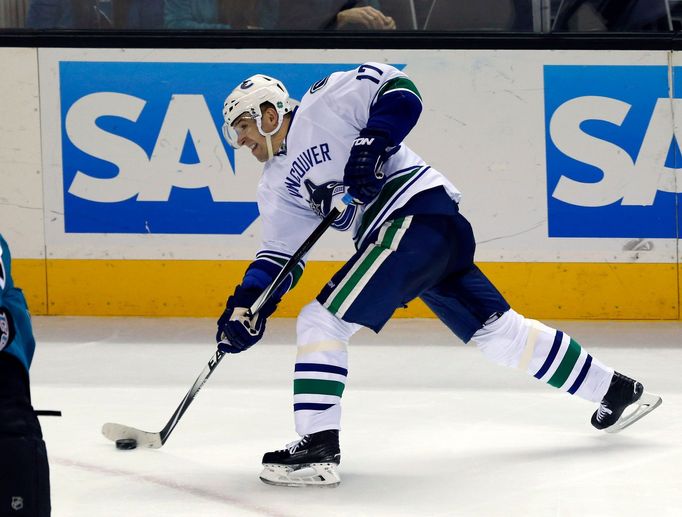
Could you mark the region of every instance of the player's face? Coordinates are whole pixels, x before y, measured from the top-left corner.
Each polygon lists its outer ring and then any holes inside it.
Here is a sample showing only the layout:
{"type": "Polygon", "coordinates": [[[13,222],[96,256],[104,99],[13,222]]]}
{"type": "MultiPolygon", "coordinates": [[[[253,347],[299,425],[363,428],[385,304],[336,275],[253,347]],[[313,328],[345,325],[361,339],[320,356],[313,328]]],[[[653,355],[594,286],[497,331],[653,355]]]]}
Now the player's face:
{"type": "MultiPolygon", "coordinates": [[[[235,121],[233,127],[238,137],[237,142],[240,147],[245,146],[249,148],[252,154],[260,162],[265,163],[269,158],[267,149],[266,138],[259,131],[255,120],[247,116],[242,116],[235,121]]],[[[274,130],[276,126],[277,116],[275,111],[271,109],[266,109],[263,113],[261,119],[261,126],[264,131],[269,133],[274,130]]]]}
{"type": "Polygon", "coordinates": [[[233,128],[236,132],[238,136],[237,142],[240,147],[245,146],[249,148],[253,156],[261,162],[267,161],[268,157],[267,148],[264,136],[260,134],[255,120],[246,116],[242,116],[234,123],[233,128]]]}

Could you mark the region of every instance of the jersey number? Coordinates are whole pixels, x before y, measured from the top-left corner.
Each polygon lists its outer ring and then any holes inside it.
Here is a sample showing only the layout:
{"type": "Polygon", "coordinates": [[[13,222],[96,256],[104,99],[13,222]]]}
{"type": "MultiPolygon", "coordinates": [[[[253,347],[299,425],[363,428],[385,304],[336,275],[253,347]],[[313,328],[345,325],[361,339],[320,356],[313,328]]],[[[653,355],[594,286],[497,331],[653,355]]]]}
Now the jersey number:
{"type": "Polygon", "coordinates": [[[369,75],[368,72],[376,72],[379,76],[383,75],[383,71],[375,66],[365,64],[358,67],[358,75],[356,76],[356,80],[362,80],[366,79],[378,84],[380,83],[380,79],[372,75],[369,75]]]}

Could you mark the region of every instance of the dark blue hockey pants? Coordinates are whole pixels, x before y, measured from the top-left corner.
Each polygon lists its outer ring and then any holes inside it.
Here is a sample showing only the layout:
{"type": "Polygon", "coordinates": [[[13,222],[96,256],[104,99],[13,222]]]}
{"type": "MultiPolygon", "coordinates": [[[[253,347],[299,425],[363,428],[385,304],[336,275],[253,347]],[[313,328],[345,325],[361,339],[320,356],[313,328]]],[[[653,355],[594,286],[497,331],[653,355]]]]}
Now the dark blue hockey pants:
{"type": "Polygon", "coordinates": [[[504,313],[510,306],[498,290],[474,263],[475,240],[470,223],[459,212],[453,202],[454,209],[448,214],[402,214],[385,222],[335,275],[318,296],[318,301],[342,320],[363,325],[378,333],[395,311],[417,297],[421,298],[434,313],[464,342],[468,342],[476,331],[495,313],[504,313]]]}

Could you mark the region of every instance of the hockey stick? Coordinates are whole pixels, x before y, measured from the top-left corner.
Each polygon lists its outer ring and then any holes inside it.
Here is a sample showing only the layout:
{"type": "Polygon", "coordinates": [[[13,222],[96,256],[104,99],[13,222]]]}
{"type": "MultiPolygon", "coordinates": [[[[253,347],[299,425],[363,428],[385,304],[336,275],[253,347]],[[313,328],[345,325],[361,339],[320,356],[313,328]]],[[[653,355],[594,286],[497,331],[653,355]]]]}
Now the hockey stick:
{"type": "Polygon", "coordinates": [[[115,423],[105,423],[102,428],[102,434],[107,438],[115,442],[121,439],[134,439],[138,446],[155,449],[157,449],[164,445],[173,430],[176,426],[180,419],[222,359],[225,353],[218,349],[211,358],[165,426],[161,431],[155,433],[144,431],[131,427],[115,423]]]}
{"type": "MultiPolygon", "coordinates": [[[[137,446],[156,449],[163,446],[185,412],[205,383],[223,358],[225,353],[218,349],[197,378],[188,392],[163,429],[156,433],[144,431],[117,423],[105,423],[102,428],[102,434],[110,440],[115,442],[121,439],[132,439],[136,441],[137,446]]],[[[287,262],[266,290],[256,299],[247,312],[246,317],[252,319],[272,295],[282,281],[296,266],[325,232],[343,210],[345,206],[352,202],[352,198],[346,193],[339,204],[334,206],[318,226],[287,262]]]]}
{"type": "Polygon", "coordinates": [[[256,299],[247,312],[246,317],[252,319],[279,286],[286,276],[293,271],[298,263],[309,251],[339,215],[354,199],[347,192],[332,208],[315,230],[311,234],[308,238],[291,257],[265,291],[256,299]]]}

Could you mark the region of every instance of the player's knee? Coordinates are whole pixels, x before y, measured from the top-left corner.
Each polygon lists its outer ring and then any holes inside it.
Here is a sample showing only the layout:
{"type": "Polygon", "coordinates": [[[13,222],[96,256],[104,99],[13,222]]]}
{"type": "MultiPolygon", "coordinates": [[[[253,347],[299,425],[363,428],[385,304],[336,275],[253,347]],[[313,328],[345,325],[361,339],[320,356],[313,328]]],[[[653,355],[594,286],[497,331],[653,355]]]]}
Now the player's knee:
{"type": "Polygon", "coordinates": [[[299,314],[297,321],[297,339],[299,344],[305,344],[320,340],[329,339],[345,342],[347,342],[350,338],[361,326],[343,321],[321,305],[316,299],[303,308],[299,314]]]}
{"type": "Polygon", "coordinates": [[[487,358],[496,363],[507,366],[517,366],[520,357],[524,349],[528,335],[528,320],[510,308],[501,317],[477,331],[472,338],[480,350],[487,358]]]}

